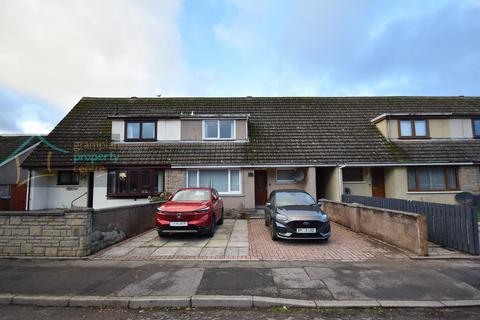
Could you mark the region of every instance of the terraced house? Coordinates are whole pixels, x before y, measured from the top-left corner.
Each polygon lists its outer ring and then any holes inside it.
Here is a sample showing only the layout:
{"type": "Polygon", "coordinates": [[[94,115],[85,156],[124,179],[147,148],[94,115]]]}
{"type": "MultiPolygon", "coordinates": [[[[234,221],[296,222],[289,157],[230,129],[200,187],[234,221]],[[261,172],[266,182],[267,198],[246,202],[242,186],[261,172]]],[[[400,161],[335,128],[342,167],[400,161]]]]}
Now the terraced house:
{"type": "Polygon", "coordinates": [[[319,198],[340,200],[342,193],[381,197],[421,200],[455,204],[455,194],[462,191],[480,194],[480,97],[344,97],[340,98],[264,97],[220,98],[133,98],[83,98],[77,104],[46,138],[57,150],[41,144],[22,165],[30,172],[28,204],[30,210],[71,206],[101,208],[147,202],[149,197],[165,190],[172,192],[184,186],[214,186],[224,198],[226,209],[251,210],[264,205],[271,190],[283,188],[300,188],[319,198]]]}

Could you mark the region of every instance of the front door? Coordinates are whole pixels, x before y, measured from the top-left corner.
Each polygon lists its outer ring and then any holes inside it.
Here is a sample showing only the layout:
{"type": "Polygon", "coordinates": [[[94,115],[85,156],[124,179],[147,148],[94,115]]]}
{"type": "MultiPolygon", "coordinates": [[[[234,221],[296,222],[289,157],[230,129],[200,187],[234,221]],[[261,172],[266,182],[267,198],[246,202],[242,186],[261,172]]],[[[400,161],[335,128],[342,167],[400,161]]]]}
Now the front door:
{"type": "Polygon", "coordinates": [[[17,185],[15,184],[16,185],[11,185],[11,210],[18,211],[25,211],[26,209],[26,200],[27,188],[26,184],[17,185]]]}
{"type": "Polygon", "coordinates": [[[372,186],[372,196],[375,197],[385,197],[385,192],[384,173],[384,169],[382,168],[372,168],[371,170],[372,186]]]}
{"type": "Polygon", "coordinates": [[[255,171],[255,205],[258,206],[263,206],[266,204],[267,200],[267,174],[266,170],[258,170],[260,171],[255,171]]]}

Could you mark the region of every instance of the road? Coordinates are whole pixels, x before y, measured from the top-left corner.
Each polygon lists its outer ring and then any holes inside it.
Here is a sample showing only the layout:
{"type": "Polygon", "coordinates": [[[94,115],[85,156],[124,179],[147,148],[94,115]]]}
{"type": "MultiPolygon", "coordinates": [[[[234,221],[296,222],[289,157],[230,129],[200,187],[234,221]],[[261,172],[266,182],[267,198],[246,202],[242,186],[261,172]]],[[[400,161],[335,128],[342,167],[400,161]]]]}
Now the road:
{"type": "Polygon", "coordinates": [[[431,309],[341,309],[307,310],[284,309],[280,308],[268,309],[237,310],[233,309],[213,309],[163,310],[142,310],[136,311],[120,309],[97,309],[75,308],[48,308],[13,306],[0,306],[0,320],[15,320],[22,319],[45,320],[62,320],[67,319],[72,320],[89,319],[122,320],[152,320],[156,319],[167,320],[208,320],[227,319],[250,320],[254,319],[289,320],[309,320],[322,319],[326,320],[341,319],[378,320],[382,319],[401,320],[413,319],[418,320],[444,320],[457,319],[462,320],[479,319],[480,313],[480,308],[431,309]]]}
{"type": "Polygon", "coordinates": [[[69,260],[65,261],[53,260],[6,260],[0,260],[0,293],[9,294],[43,295],[154,296],[231,295],[250,295],[299,299],[338,300],[360,300],[364,299],[393,300],[465,300],[480,299],[480,260],[470,261],[437,261],[369,262],[237,262],[228,261],[224,262],[169,261],[159,262],[138,262],[69,260]]]}

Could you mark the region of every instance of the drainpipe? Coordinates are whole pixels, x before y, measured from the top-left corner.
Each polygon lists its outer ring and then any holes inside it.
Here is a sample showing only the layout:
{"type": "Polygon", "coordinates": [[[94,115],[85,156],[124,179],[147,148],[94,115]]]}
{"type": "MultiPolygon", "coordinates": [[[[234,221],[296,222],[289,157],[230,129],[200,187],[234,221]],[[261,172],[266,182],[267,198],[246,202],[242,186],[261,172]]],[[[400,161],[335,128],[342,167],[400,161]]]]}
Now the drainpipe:
{"type": "Polygon", "coordinates": [[[27,186],[26,203],[26,211],[29,211],[30,205],[31,183],[31,169],[29,169],[28,172],[27,186]]]}
{"type": "Polygon", "coordinates": [[[348,165],[344,162],[344,164],[340,166],[339,165],[338,175],[340,190],[340,202],[342,201],[343,187],[343,180],[342,169],[348,165]]]}

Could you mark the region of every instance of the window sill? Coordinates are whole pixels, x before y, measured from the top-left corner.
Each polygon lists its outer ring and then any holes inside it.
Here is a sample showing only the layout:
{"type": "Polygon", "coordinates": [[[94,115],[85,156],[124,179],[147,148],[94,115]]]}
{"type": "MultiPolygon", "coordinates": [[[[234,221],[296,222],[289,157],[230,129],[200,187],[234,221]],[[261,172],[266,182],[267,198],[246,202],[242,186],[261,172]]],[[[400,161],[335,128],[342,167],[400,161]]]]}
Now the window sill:
{"type": "Polygon", "coordinates": [[[450,190],[448,191],[407,191],[406,194],[453,194],[460,193],[463,191],[459,190],[450,190]]]}
{"type": "Polygon", "coordinates": [[[144,198],[149,198],[147,197],[157,195],[154,193],[152,194],[140,194],[136,195],[128,194],[110,195],[108,194],[106,195],[107,199],[127,198],[135,199],[144,198]]]}
{"type": "Polygon", "coordinates": [[[245,196],[241,193],[220,193],[219,191],[219,195],[222,197],[242,197],[245,196]]]}
{"type": "Polygon", "coordinates": [[[343,181],[344,184],[363,184],[367,183],[367,181],[343,181]]]}

